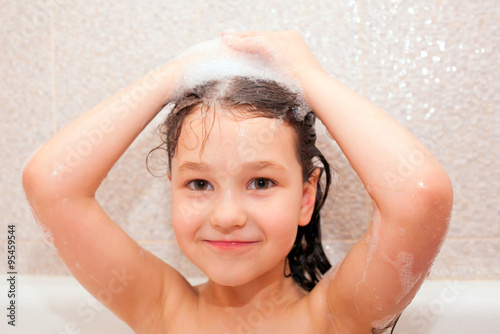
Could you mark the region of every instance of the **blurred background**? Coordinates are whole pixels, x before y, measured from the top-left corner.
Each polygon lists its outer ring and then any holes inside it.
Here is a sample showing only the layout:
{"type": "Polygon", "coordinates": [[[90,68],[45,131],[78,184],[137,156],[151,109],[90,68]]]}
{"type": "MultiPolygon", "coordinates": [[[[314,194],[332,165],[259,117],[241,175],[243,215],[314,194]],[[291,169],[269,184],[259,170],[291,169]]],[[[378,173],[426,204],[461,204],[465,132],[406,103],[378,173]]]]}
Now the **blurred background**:
{"type": "MultiPolygon", "coordinates": [[[[1,252],[0,273],[7,273],[7,225],[15,224],[17,230],[18,274],[23,275],[70,275],[37,228],[21,188],[21,171],[26,161],[42,144],[78,116],[148,72],[164,64],[188,47],[203,40],[217,38],[222,30],[298,30],[329,73],[383,108],[409,129],[443,164],[454,184],[455,196],[454,210],[448,237],[430,275],[430,279],[500,279],[500,210],[499,199],[500,175],[498,163],[500,156],[500,61],[499,6],[497,1],[385,0],[334,1],[290,0],[216,1],[93,1],[42,0],[38,1],[2,1],[0,16],[3,30],[0,39],[0,157],[0,248],[1,252]]],[[[156,131],[161,115],[143,132],[109,174],[98,193],[101,204],[112,218],[143,246],[191,278],[202,277],[202,273],[187,260],[177,247],[170,221],[170,192],[167,178],[154,177],[146,170],[145,157],[158,141],[156,131]]],[[[340,173],[339,182],[324,210],[322,223],[324,246],[332,263],[338,262],[367,228],[371,213],[370,200],[360,181],[336,145],[318,125],[320,148],[340,173]]]]}

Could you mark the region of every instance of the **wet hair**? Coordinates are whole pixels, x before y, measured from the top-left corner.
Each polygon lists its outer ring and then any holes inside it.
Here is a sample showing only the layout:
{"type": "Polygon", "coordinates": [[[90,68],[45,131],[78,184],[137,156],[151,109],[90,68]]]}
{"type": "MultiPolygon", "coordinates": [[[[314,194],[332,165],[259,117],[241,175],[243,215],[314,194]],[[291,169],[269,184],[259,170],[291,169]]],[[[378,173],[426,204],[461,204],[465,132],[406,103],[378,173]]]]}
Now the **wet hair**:
{"type": "Polygon", "coordinates": [[[298,285],[307,291],[311,291],[331,266],[326,256],[321,243],[320,216],[320,211],[326,200],[332,179],[332,170],[326,159],[316,146],[315,115],[311,110],[301,110],[303,105],[298,95],[283,85],[273,81],[236,76],[220,81],[209,81],[187,90],[173,102],[169,103],[171,110],[165,120],[159,127],[163,143],[149,153],[157,149],[166,149],[168,156],[168,169],[171,173],[171,160],[174,156],[183,125],[187,117],[198,107],[205,108],[206,112],[211,108],[219,108],[236,116],[244,118],[261,117],[280,119],[293,129],[297,160],[301,164],[303,182],[308,182],[310,176],[318,167],[320,170],[313,213],[310,222],[304,226],[299,226],[294,244],[287,257],[290,273],[283,272],[286,277],[292,276],[298,285]],[[325,180],[323,187],[320,181],[323,175],[325,180]]]}

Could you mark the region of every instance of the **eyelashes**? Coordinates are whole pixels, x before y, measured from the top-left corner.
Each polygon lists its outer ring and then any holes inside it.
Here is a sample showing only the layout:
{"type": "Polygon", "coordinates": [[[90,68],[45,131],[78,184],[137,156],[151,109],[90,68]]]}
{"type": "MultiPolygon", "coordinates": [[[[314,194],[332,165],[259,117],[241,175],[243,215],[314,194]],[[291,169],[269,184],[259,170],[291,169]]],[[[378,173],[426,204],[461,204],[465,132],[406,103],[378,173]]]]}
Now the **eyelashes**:
{"type": "Polygon", "coordinates": [[[275,184],[272,180],[265,178],[256,178],[251,181],[250,185],[254,184],[254,187],[249,189],[253,189],[260,190],[267,189],[275,185],[275,184]]]}
{"type": "MultiPolygon", "coordinates": [[[[258,190],[265,190],[271,188],[277,184],[272,180],[267,178],[256,178],[252,179],[248,186],[249,189],[258,190]]],[[[195,179],[197,180],[192,180],[187,183],[186,186],[188,188],[195,191],[205,191],[214,190],[212,185],[208,181],[201,179],[195,179]]]]}
{"type": "Polygon", "coordinates": [[[198,180],[193,180],[187,183],[187,187],[192,190],[200,191],[207,190],[213,190],[213,188],[207,181],[200,179],[196,179],[198,180]],[[211,187],[211,189],[207,189],[210,187],[211,187]]]}

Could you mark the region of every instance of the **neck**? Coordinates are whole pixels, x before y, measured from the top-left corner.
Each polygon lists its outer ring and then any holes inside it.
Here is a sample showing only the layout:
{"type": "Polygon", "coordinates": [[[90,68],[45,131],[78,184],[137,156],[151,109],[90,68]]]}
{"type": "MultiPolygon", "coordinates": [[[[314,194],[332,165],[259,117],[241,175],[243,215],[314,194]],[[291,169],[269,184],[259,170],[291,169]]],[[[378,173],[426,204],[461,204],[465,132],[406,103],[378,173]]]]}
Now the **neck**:
{"type": "Polygon", "coordinates": [[[231,309],[235,308],[243,310],[250,308],[254,308],[262,303],[270,301],[277,306],[283,306],[288,305],[300,299],[307,293],[296,284],[292,277],[285,277],[283,272],[284,262],[274,269],[247,283],[239,286],[226,286],[220,285],[211,280],[198,288],[200,298],[214,307],[222,309],[231,309]]]}

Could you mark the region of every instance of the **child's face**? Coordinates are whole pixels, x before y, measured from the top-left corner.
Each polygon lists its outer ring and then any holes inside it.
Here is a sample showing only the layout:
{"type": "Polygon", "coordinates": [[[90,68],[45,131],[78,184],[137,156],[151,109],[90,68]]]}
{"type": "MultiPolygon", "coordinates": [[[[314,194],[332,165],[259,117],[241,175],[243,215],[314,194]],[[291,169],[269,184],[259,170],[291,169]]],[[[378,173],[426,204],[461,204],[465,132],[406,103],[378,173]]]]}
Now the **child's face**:
{"type": "Polygon", "coordinates": [[[172,221],[178,244],[187,257],[202,270],[216,283],[231,286],[242,285],[272,270],[283,276],[284,260],[294,243],[298,225],[306,225],[310,219],[310,212],[302,207],[305,202],[309,203],[314,196],[306,196],[304,191],[310,184],[303,184],[301,167],[296,157],[292,128],[276,120],[262,117],[239,120],[233,120],[211,110],[202,119],[198,108],[185,120],[171,168],[172,194],[172,221]],[[211,131],[202,151],[202,143],[207,131],[211,131]]]}

